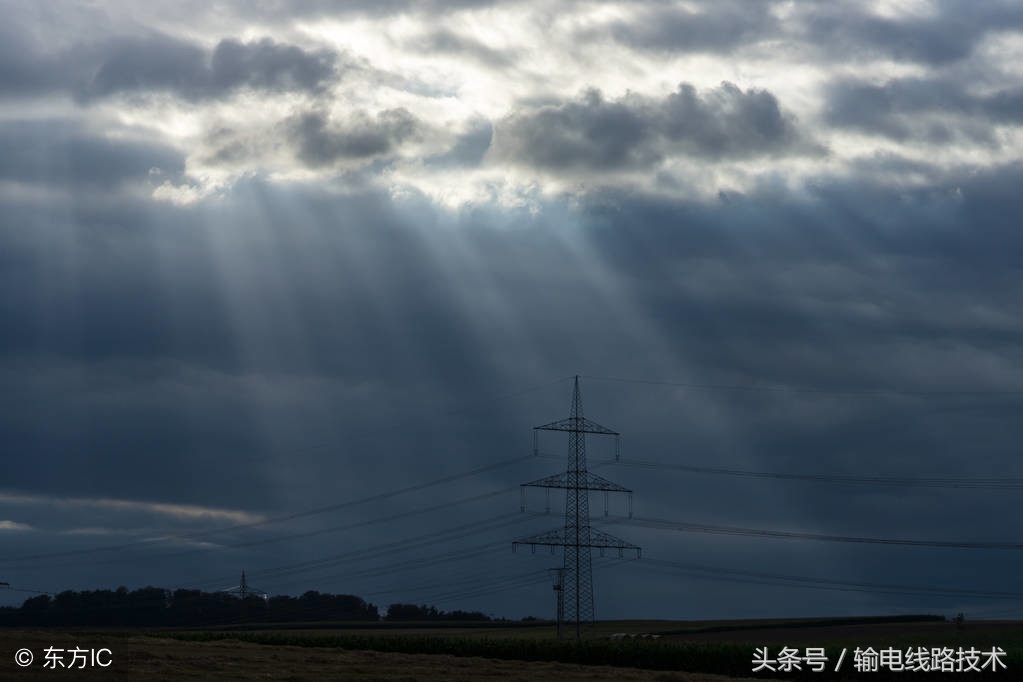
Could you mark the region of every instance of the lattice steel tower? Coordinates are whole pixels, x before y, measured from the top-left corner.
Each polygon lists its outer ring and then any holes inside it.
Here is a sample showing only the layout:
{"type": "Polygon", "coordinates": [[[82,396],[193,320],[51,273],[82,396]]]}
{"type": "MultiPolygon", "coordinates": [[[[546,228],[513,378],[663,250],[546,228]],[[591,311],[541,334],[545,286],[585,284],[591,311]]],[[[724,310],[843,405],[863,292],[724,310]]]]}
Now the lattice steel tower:
{"type": "Polygon", "coordinates": [[[564,527],[513,541],[513,551],[517,545],[529,545],[534,553],[536,545],[564,548],[564,555],[562,591],[564,619],[566,624],[574,623],[576,639],[581,638],[581,624],[594,622],[593,589],[591,562],[591,549],[598,548],[602,557],[605,549],[617,549],[620,557],[627,550],[635,550],[640,557],[640,548],[616,537],[590,527],[589,506],[589,491],[596,490],[605,492],[604,510],[607,515],[607,492],[622,492],[628,494],[629,515],[631,516],[631,491],[608,480],[587,471],[585,437],[586,433],[615,436],[616,442],[616,461],[619,453],[619,433],[584,418],[579,387],[579,377],[575,376],[571,417],[534,428],[534,454],[537,450],[539,430],[569,432],[568,464],[566,471],[522,485],[522,508],[525,509],[525,487],[538,487],[547,489],[558,488],[566,489],[566,501],[564,527]]]}

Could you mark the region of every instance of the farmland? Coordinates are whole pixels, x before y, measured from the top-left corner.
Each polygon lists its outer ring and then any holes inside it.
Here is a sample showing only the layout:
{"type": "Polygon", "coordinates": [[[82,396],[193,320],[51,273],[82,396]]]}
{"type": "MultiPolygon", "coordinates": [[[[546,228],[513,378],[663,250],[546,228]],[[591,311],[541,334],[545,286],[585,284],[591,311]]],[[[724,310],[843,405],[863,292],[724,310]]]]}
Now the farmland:
{"type": "Polygon", "coordinates": [[[248,680],[311,680],[316,679],[420,681],[489,680],[525,681],[556,679],[562,682],[606,681],[621,680],[628,682],[726,682],[731,679],[724,676],[578,665],[544,661],[495,660],[479,657],[415,654],[287,645],[266,645],[231,638],[202,642],[124,632],[114,633],[51,631],[0,630],[4,658],[0,663],[0,680],[50,679],[56,676],[66,679],[248,680]],[[45,647],[70,648],[110,648],[113,654],[113,665],[102,670],[93,669],[52,671],[41,668],[41,652],[45,647]],[[25,670],[15,667],[13,653],[23,647],[36,652],[37,662],[25,670]]]}
{"type": "MultiPolygon", "coordinates": [[[[691,622],[677,621],[615,621],[598,623],[583,642],[555,640],[551,624],[446,624],[443,628],[417,623],[371,627],[354,623],[302,624],[301,628],[267,625],[245,629],[129,631],[0,629],[4,654],[0,670],[2,679],[36,679],[42,672],[42,652],[46,648],[110,648],[115,663],[103,670],[62,671],[61,677],[134,679],[143,676],[164,679],[311,679],[325,677],[366,680],[517,679],[601,680],[606,679],[672,681],[750,679],[754,647],[826,647],[829,660],[836,661],[841,648],[880,648],[938,647],[990,649],[997,646],[1005,650],[1008,669],[1001,671],[1000,679],[1010,679],[1023,664],[1023,624],[1016,622],[975,622],[960,628],[941,620],[817,619],[788,620],[691,622]],[[14,665],[13,652],[24,647],[36,653],[36,663],[24,671],[14,665]],[[620,633],[660,633],[660,639],[609,641],[609,634],[620,633]]],[[[833,674],[804,671],[773,675],[779,679],[839,679],[833,674]]],[[[848,665],[840,679],[884,679],[883,673],[854,673],[848,665]]],[[[969,673],[963,680],[990,673],[969,673]]],[[[958,675],[942,674],[941,679],[955,679],[958,675]]]]}

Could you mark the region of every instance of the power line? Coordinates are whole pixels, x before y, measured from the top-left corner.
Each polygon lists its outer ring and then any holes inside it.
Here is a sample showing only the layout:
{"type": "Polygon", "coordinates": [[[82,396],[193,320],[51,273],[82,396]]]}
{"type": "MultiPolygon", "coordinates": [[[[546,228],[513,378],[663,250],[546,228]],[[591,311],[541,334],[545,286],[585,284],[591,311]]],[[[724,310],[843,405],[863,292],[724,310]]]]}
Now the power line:
{"type": "Polygon", "coordinates": [[[956,598],[972,598],[1023,601],[1023,593],[972,589],[928,587],[922,586],[846,581],[823,578],[733,569],[647,558],[637,564],[651,568],[669,569],[670,573],[688,575],[702,579],[772,585],[776,586],[885,594],[897,594],[917,596],[934,596],[956,598]]]}
{"type": "MultiPolygon", "coordinates": [[[[481,546],[474,551],[467,553],[463,550],[457,550],[443,554],[439,556],[423,558],[386,565],[382,567],[372,567],[358,571],[333,575],[319,578],[311,578],[303,579],[304,583],[326,584],[343,579],[347,581],[362,578],[402,572],[425,566],[434,566],[464,559],[466,557],[476,556],[482,554],[492,554],[501,543],[496,542],[481,546]]],[[[361,589],[351,591],[358,592],[360,597],[364,597],[403,590],[381,590],[368,593],[361,589]]],[[[293,581],[283,585],[294,584],[298,581],[293,581]]],[[[430,598],[425,601],[434,601],[430,598]]]]}
{"type": "Polygon", "coordinates": [[[748,528],[691,523],[659,519],[636,517],[611,517],[607,523],[623,523],[651,528],[693,533],[786,539],[795,539],[849,543],[891,545],[943,548],[974,549],[1023,550],[1022,543],[924,540],[860,537],[748,528]]]}
{"type": "MultiPolygon", "coordinates": [[[[492,552],[495,549],[504,545],[502,541],[497,541],[473,546],[469,548],[461,548],[425,558],[421,557],[388,564],[382,567],[371,567],[359,570],[332,574],[325,576],[315,576],[301,579],[301,582],[308,583],[316,581],[327,583],[341,579],[349,579],[368,576],[376,576],[439,564],[492,552]]],[[[296,584],[296,580],[274,583],[271,579],[267,581],[278,586],[296,584]]]]}
{"type": "MultiPolygon", "coordinates": [[[[501,576],[488,587],[476,586],[463,590],[438,592],[436,596],[417,597],[414,601],[420,603],[428,603],[432,605],[455,602],[461,600],[520,588],[537,583],[542,579],[542,575],[546,571],[539,571],[534,574],[525,574],[501,576]]],[[[259,615],[244,617],[233,617],[219,624],[238,624],[265,621],[264,617],[259,615]]],[[[330,607],[325,607],[320,609],[306,610],[306,615],[325,614],[330,612],[330,607]]],[[[365,597],[392,592],[387,589],[368,593],[362,592],[361,597],[365,597]]],[[[408,603],[412,601],[402,597],[399,603],[408,603]]],[[[402,588],[392,591],[398,592],[409,591],[402,588]]],[[[489,575],[485,580],[490,580],[489,575]]]]}
{"type": "MultiPolygon", "coordinates": [[[[458,587],[468,589],[480,585],[508,579],[512,577],[521,577],[525,575],[538,575],[546,571],[542,570],[525,573],[519,572],[508,575],[480,575],[478,570],[471,568],[462,571],[447,580],[412,586],[397,584],[367,592],[363,590],[360,596],[369,597],[384,594],[407,593],[421,593],[425,590],[444,588],[458,587]]],[[[420,598],[416,601],[430,601],[420,598]]]]}
{"type": "MultiPolygon", "coordinates": [[[[81,555],[144,546],[151,546],[155,543],[174,540],[192,540],[198,538],[231,531],[249,529],[335,511],[390,498],[483,473],[529,459],[532,456],[526,455],[504,460],[468,471],[439,478],[434,480],[341,503],[311,509],[287,515],[234,526],[191,533],[165,536],[159,538],[135,541],[114,545],[4,558],[0,562],[7,563],[81,555]]],[[[176,556],[180,554],[171,554],[159,556],[176,556]]],[[[189,550],[187,553],[206,550],[189,550]]]]}
{"type": "Polygon", "coordinates": [[[1014,396],[1023,395],[1023,390],[936,390],[885,388],[874,389],[860,388],[830,388],[750,384],[717,384],[690,382],[662,381],[589,375],[579,375],[584,378],[602,381],[676,387],[704,390],[801,393],[867,396],[889,395],[930,396],[969,396],[976,395],[993,396],[997,395],[1014,396]]]}
{"type": "MultiPolygon", "coordinates": [[[[540,570],[523,574],[512,574],[500,577],[486,588],[481,584],[477,587],[467,583],[464,589],[450,591],[423,598],[422,601],[428,602],[443,603],[490,594],[496,592],[536,584],[540,582],[547,582],[549,569],[540,570]],[[502,586],[497,589],[489,589],[495,586],[502,586]]],[[[628,563],[636,559],[619,560],[615,559],[605,559],[606,563],[597,565],[594,570],[599,570],[614,564],[628,563]]],[[[483,583],[487,577],[471,582],[473,583],[483,583]]]]}
{"type": "Polygon", "coordinates": [[[441,603],[471,598],[484,595],[497,590],[512,589],[533,584],[545,579],[547,569],[503,576],[485,576],[481,579],[460,584],[455,589],[451,589],[451,584],[446,585],[449,589],[435,590],[417,600],[426,603],[441,603]]]}
{"type": "MultiPolygon", "coordinates": [[[[408,510],[387,516],[370,519],[309,531],[285,534],[272,537],[229,544],[223,544],[211,547],[203,547],[146,556],[119,557],[89,562],[89,565],[104,565],[153,561],[190,555],[257,546],[344,531],[396,520],[472,502],[488,499],[513,491],[516,486],[512,486],[425,507],[408,510]]],[[[53,564],[45,567],[80,566],[80,561],[75,563],[53,564]]],[[[21,565],[17,568],[29,568],[21,565]]]]}
{"type": "MultiPolygon", "coordinates": [[[[597,462],[590,468],[596,468],[610,465],[661,470],[674,470],[693,473],[787,480],[800,480],[841,484],[872,484],[899,487],[962,488],[967,489],[1014,490],[1023,489],[1023,478],[994,477],[986,478],[880,476],[858,476],[839,474],[770,472],[695,466],[645,460],[609,459],[597,462]]],[[[561,460],[561,456],[540,452],[537,457],[561,460]]]]}
{"type": "MultiPolygon", "coordinates": [[[[287,575],[325,568],[333,564],[365,561],[442,542],[457,541],[467,537],[524,521],[540,514],[523,515],[517,511],[497,517],[450,528],[426,535],[394,541],[352,552],[316,560],[267,569],[255,572],[263,580],[272,580],[287,575]],[[440,535],[451,535],[451,537],[440,540],[440,535]]],[[[424,565],[424,558],[411,561],[393,562],[341,575],[348,577],[355,575],[377,575],[414,569],[424,565]]],[[[460,558],[462,550],[457,549],[439,555],[444,562],[460,558]]],[[[387,592],[393,592],[410,588],[392,588],[361,594],[367,596],[387,592]]],[[[500,543],[489,543],[472,549],[490,548],[500,543]]],[[[490,581],[491,575],[475,578],[479,581],[490,581]]],[[[457,580],[456,584],[465,585],[466,580],[457,580]]],[[[438,562],[437,556],[428,560],[432,563],[438,562]]],[[[474,568],[469,575],[479,575],[474,568]]],[[[220,578],[207,582],[220,582],[220,578]]],[[[333,579],[338,576],[331,576],[327,579],[333,579]]]]}
{"type": "MultiPolygon", "coordinates": [[[[135,541],[114,545],[4,558],[0,559],[2,563],[80,555],[99,552],[119,550],[161,542],[177,540],[190,540],[216,534],[280,523],[348,508],[382,500],[450,482],[500,468],[529,458],[529,455],[505,460],[464,472],[446,476],[430,481],[337,504],[320,507],[262,520],[220,528],[135,541]]],[[[441,415],[452,415],[478,410],[483,403],[514,397],[549,387],[573,378],[568,376],[514,391],[494,395],[476,401],[468,407],[445,411],[441,415]]],[[[326,444],[316,444],[292,450],[293,454],[330,446],[326,444]]],[[[390,431],[394,427],[388,426],[367,433],[390,431]]]]}
{"type": "MultiPolygon", "coordinates": [[[[511,512],[474,522],[440,530],[431,533],[370,546],[358,550],[257,570],[256,574],[262,578],[302,572],[316,569],[347,561],[360,561],[381,556],[415,546],[421,542],[426,543],[438,541],[445,535],[453,536],[444,540],[456,540],[479,532],[520,522],[525,519],[518,513],[511,512]]],[[[215,584],[230,580],[232,576],[221,576],[214,578],[190,581],[177,587],[215,584]]]]}
{"type": "Polygon", "coordinates": [[[45,594],[53,596],[56,594],[55,592],[24,588],[19,588],[11,586],[4,588],[10,591],[27,593],[40,594],[45,594]]]}
{"type": "Polygon", "coordinates": [[[861,484],[915,487],[978,489],[995,490],[999,489],[1012,490],[1023,489],[1023,478],[982,478],[861,476],[837,474],[771,472],[696,466],[641,460],[618,460],[605,463],[629,467],[680,471],[692,473],[786,480],[793,480],[847,484],[861,484]]]}
{"type": "Polygon", "coordinates": [[[324,568],[340,563],[373,559],[438,543],[460,540],[473,535],[521,523],[529,518],[515,512],[454,528],[382,544],[347,553],[262,570],[256,572],[261,579],[268,579],[324,568]],[[443,538],[445,534],[453,537],[443,538]]]}

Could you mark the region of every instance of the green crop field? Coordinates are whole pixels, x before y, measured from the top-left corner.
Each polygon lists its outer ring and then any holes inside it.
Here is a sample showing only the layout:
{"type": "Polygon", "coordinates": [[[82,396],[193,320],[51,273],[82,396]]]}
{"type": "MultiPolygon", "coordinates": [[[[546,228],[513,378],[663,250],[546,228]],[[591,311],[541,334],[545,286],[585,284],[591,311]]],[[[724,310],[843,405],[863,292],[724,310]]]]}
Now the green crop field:
{"type": "MultiPolygon", "coordinates": [[[[52,640],[101,642],[119,655],[119,669],[164,678],[177,676],[244,680],[242,672],[254,660],[288,660],[291,676],[280,679],[310,679],[329,672],[332,665],[348,671],[353,665],[363,671],[357,679],[533,679],[554,675],[561,679],[602,679],[685,680],[720,680],[730,678],[820,679],[892,679],[909,675],[948,680],[990,677],[992,673],[855,672],[851,661],[854,648],[893,649],[939,648],[988,650],[998,646],[1006,652],[1000,679],[1018,678],[1023,666],[1023,623],[977,622],[958,627],[941,619],[923,617],[731,621],[608,621],[584,629],[584,640],[556,639],[551,623],[516,624],[506,623],[393,623],[383,627],[352,623],[306,623],[292,628],[260,624],[247,629],[128,631],[0,631],[12,654],[20,640],[37,643],[52,640]],[[823,646],[830,665],[821,673],[807,669],[752,674],[755,650],[766,646],[776,656],[783,646],[799,650],[823,646]],[[614,633],[659,634],[658,639],[610,639],[614,633]],[[832,670],[843,648],[847,650],[842,672],[832,670]],[[459,673],[449,678],[429,672],[435,668],[459,673]],[[182,669],[176,671],[159,669],[170,660],[182,669]],[[411,666],[417,673],[398,675],[403,666],[411,666]],[[195,668],[193,661],[207,661],[195,668]]],[[[0,677],[8,680],[7,667],[18,673],[8,655],[7,666],[0,666],[0,677]]]]}
{"type": "MultiPolygon", "coordinates": [[[[886,678],[885,671],[858,674],[853,668],[853,651],[858,648],[886,649],[935,648],[992,650],[996,646],[1004,650],[1002,678],[1012,677],[1010,670],[1023,669],[1023,625],[1012,623],[972,623],[961,628],[932,616],[881,618],[688,622],[666,621],[609,621],[585,628],[583,641],[557,640],[551,623],[511,627],[498,624],[448,624],[440,629],[421,624],[397,624],[386,629],[265,630],[241,632],[167,632],[160,636],[207,642],[226,638],[272,646],[290,646],[473,657],[506,660],[535,661],[751,677],[755,649],[765,646],[777,654],[783,646],[803,650],[810,647],[823,647],[833,667],[846,648],[843,671],[812,671],[806,666],[772,675],[782,679],[854,679],[869,673],[872,679],[886,678]],[[616,633],[660,635],[658,639],[610,639],[616,633]]],[[[989,672],[961,674],[964,679],[989,672]]],[[[945,672],[942,679],[961,677],[945,672]]]]}

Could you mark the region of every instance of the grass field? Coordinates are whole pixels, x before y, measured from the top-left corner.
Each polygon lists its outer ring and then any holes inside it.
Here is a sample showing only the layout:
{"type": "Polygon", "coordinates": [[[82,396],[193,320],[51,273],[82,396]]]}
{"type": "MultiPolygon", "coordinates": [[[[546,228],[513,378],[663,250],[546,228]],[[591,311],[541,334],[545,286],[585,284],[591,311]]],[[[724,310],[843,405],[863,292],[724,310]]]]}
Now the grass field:
{"type": "MultiPolygon", "coordinates": [[[[853,648],[963,647],[985,650],[997,646],[1005,650],[1008,669],[997,672],[1000,679],[1023,679],[1023,627],[1023,622],[973,622],[960,629],[948,622],[931,620],[895,621],[888,619],[816,619],[806,620],[722,621],[614,621],[598,623],[581,643],[555,640],[552,624],[523,625],[467,623],[433,627],[421,623],[368,627],[363,624],[328,623],[304,624],[299,629],[262,625],[244,630],[136,631],[0,630],[0,679],[35,679],[55,675],[70,679],[233,679],[474,680],[656,680],[660,682],[763,678],[751,673],[754,648],[767,646],[775,654],[783,645],[795,648],[825,647],[832,667],[844,647],[849,657],[841,675],[807,671],[774,674],[776,679],[876,679],[928,676],[922,673],[855,673],[850,665],[853,648]],[[58,672],[42,668],[45,647],[86,649],[107,647],[114,661],[110,667],[58,672]],[[24,646],[35,653],[35,663],[26,670],[16,667],[13,653],[24,646]],[[661,633],[661,639],[609,641],[610,633],[661,633]]],[[[939,674],[943,680],[991,677],[990,673],[939,674]]]]}
{"type": "Polygon", "coordinates": [[[727,682],[736,679],[717,675],[578,665],[541,661],[497,660],[488,658],[353,650],[286,645],[265,645],[233,639],[200,642],[122,632],[114,633],[0,630],[0,680],[351,680],[409,682],[450,682],[489,680],[532,682],[539,680],[556,680],[560,682],[727,682]],[[65,648],[110,648],[113,660],[109,667],[68,670],[42,669],[42,651],[47,647],[65,648]],[[29,668],[19,668],[14,661],[14,652],[24,647],[36,653],[36,661],[29,668]]]}

